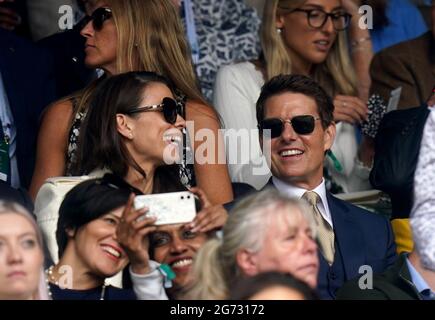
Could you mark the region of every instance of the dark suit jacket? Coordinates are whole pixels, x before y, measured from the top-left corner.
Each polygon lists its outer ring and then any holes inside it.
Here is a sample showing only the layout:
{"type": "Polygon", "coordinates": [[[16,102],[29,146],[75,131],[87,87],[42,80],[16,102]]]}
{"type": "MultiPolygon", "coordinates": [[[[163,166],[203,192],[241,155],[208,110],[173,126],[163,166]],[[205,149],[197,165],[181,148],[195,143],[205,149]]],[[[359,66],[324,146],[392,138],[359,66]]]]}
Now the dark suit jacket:
{"type": "Polygon", "coordinates": [[[400,86],[402,87],[402,92],[398,107],[400,109],[415,107],[419,106],[425,103],[429,97],[435,84],[435,41],[431,32],[428,32],[418,38],[403,42],[383,50],[376,54],[371,63],[370,72],[372,80],[372,84],[370,90],[371,94],[379,94],[387,103],[390,96],[390,92],[400,86]]]}
{"type": "MultiPolygon", "coordinates": [[[[336,243],[336,256],[340,253],[343,266],[342,273],[334,276],[338,279],[343,279],[343,282],[334,284],[333,286],[328,288],[320,287],[321,284],[327,283],[326,279],[321,279],[322,275],[328,273],[329,266],[321,256],[320,263],[319,277],[318,281],[319,285],[319,295],[323,298],[335,298],[335,292],[344,282],[359,276],[359,268],[364,265],[370,265],[375,273],[380,273],[395,262],[396,258],[396,248],[390,222],[382,216],[375,214],[334,197],[331,193],[327,193],[328,203],[332,218],[336,243]]],[[[274,187],[271,178],[265,187],[274,187]]],[[[337,257],[334,261],[333,268],[337,260],[337,257]]]]}
{"type": "Polygon", "coordinates": [[[17,152],[18,168],[21,180],[21,186],[27,188],[30,183],[33,172],[35,160],[36,139],[39,123],[39,118],[43,108],[54,100],[55,85],[53,79],[53,72],[49,57],[42,49],[39,49],[29,42],[14,35],[13,33],[0,29],[0,71],[2,75],[5,89],[14,119],[15,125],[17,129],[17,152]]]}
{"type": "Polygon", "coordinates": [[[406,261],[406,254],[402,254],[395,264],[383,273],[373,277],[373,289],[360,289],[358,279],[353,280],[345,284],[337,293],[337,299],[344,300],[422,300],[422,297],[413,283],[406,261]]]}

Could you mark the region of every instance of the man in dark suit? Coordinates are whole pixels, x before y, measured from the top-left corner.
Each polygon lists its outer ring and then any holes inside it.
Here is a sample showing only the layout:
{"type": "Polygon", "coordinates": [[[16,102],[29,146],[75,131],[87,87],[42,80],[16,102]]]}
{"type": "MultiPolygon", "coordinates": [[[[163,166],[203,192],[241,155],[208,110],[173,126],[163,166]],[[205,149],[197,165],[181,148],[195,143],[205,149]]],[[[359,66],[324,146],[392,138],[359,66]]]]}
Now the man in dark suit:
{"type": "Polygon", "coordinates": [[[1,132],[0,137],[9,141],[10,160],[9,171],[3,177],[7,176],[7,181],[15,187],[22,187],[27,188],[30,183],[35,159],[35,153],[36,139],[40,115],[44,107],[53,101],[55,88],[50,60],[44,51],[35,47],[28,41],[17,37],[13,33],[0,29],[0,73],[2,81],[0,83],[0,126],[1,132]]]}
{"type": "Polygon", "coordinates": [[[318,239],[320,267],[318,281],[319,295],[325,299],[334,299],[336,290],[346,281],[361,275],[361,266],[369,266],[374,273],[382,271],[395,262],[396,256],[392,232],[389,222],[383,217],[369,212],[338,199],[326,191],[323,175],[324,154],[331,148],[335,137],[335,125],[333,121],[334,106],[326,92],[314,81],[308,77],[297,75],[282,75],[274,78],[264,85],[257,103],[257,116],[260,132],[260,140],[265,156],[270,159],[270,166],[273,175],[266,187],[272,187],[291,197],[305,198],[311,202],[311,206],[318,228],[318,239]]]}

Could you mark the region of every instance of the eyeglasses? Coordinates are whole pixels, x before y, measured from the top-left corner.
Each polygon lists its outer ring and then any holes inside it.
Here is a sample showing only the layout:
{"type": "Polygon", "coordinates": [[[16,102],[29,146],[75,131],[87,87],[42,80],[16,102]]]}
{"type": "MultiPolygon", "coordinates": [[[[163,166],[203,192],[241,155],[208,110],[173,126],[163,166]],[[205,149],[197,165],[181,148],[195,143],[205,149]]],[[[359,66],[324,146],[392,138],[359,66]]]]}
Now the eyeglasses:
{"type": "Polygon", "coordinates": [[[270,130],[271,134],[270,138],[276,138],[280,136],[284,130],[285,123],[288,123],[292,125],[293,129],[297,134],[304,135],[310,134],[314,131],[315,125],[315,121],[320,119],[319,117],[315,118],[314,116],[310,115],[300,115],[287,120],[283,120],[279,118],[271,118],[265,119],[260,122],[258,126],[261,135],[263,132],[263,130],[270,130]]]}
{"type": "MultiPolygon", "coordinates": [[[[294,9],[289,13],[298,12],[304,12],[307,16],[307,20],[310,27],[318,29],[323,27],[327,20],[329,16],[332,21],[334,29],[337,31],[342,31],[346,29],[349,25],[352,15],[345,12],[328,13],[322,10],[318,9],[294,9]]],[[[280,8],[285,10],[286,8],[280,8]]]]}
{"type": "Polygon", "coordinates": [[[102,29],[104,22],[112,17],[112,10],[109,8],[104,7],[100,7],[94,11],[93,12],[90,16],[87,16],[81,21],[80,26],[82,30],[90,21],[92,21],[94,30],[99,31],[102,29]]]}
{"type": "Polygon", "coordinates": [[[181,108],[173,98],[165,97],[160,104],[145,106],[134,108],[124,113],[129,115],[141,112],[158,111],[162,111],[166,121],[171,124],[175,124],[178,114],[181,113],[181,108]]]}

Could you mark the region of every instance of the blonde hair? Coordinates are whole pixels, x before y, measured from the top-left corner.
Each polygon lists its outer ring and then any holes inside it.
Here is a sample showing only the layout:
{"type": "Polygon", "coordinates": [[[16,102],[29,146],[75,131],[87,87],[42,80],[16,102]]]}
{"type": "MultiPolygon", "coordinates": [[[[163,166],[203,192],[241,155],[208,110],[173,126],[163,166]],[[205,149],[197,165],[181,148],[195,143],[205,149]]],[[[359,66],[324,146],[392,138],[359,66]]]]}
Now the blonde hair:
{"type": "MultiPolygon", "coordinates": [[[[201,93],[199,85],[192,62],[190,49],[187,43],[183,27],[176,8],[171,0],[104,0],[111,9],[117,32],[117,52],[116,69],[118,74],[133,71],[145,71],[154,72],[164,76],[170,80],[174,86],[184,94],[189,99],[197,101],[203,104],[207,104],[201,93]]],[[[87,108],[89,100],[96,85],[94,83],[74,96],[79,99],[79,106],[76,111],[81,111],[87,108]]]]}
{"type": "MultiPolygon", "coordinates": [[[[268,0],[265,5],[263,16],[263,22],[260,33],[261,43],[265,65],[266,77],[266,81],[280,74],[292,74],[292,62],[287,50],[286,46],[281,36],[277,31],[276,22],[277,15],[281,12],[280,6],[287,8],[286,11],[301,7],[307,0],[268,0]]],[[[357,79],[349,54],[347,42],[347,37],[345,32],[339,32],[337,38],[330,51],[325,62],[315,66],[313,70],[312,76],[332,97],[337,94],[352,95],[357,95],[357,79]]]]}
{"type": "MultiPolygon", "coordinates": [[[[0,214],[16,214],[26,219],[32,226],[35,232],[37,240],[38,245],[41,251],[42,256],[44,257],[44,247],[42,233],[37,225],[35,220],[29,211],[19,204],[11,201],[0,200],[0,214]]],[[[33,298],[36,300],[49,300],[49,298],[44,268],[42,264],[40,274],[38,287],[33,298]]]]}
{"type": "Polygon", "coordinates": [[[200,249],[195,259],[192,269],[192,277],[193,281],[186,292],[183,298],[204,300],[215,299],[228,299],[230,284],[235,282],[242,274],[236,260],[236,253],[243,248],[255,252],[261,250],[266,233],[272,220],[276,220],[279,211],[284,218],[293,219],[299,210],[309,224],[314,236],[316,231],[314,221],[305,203],[299,199],[291,199],[282,195],[275,189],[270,188],[245,198],[229,213],[229,217],[223,229],[223,238],[210,240],[200,249]]]}

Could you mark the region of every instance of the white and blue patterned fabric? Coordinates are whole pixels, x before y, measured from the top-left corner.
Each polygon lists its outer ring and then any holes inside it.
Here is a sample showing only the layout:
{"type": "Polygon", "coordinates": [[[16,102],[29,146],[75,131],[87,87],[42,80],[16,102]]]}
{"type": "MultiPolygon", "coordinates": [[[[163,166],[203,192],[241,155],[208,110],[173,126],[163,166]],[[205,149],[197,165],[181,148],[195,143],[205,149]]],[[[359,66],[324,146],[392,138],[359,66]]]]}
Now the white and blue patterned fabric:
{"type": "Polygon", "coordinates": [[[411,223],[415,247],[420,256],[423,266],[431,270],[435,271],[435,182],[435,109],[432,109],[426,123],[421,144],[418,163],[415,174],[414,181],[414,206],[411,215],[411,223]]]}
{"type": "MultiPolygon", "coordinates": [[[[217,71],[221,65],[231,64],[235,62],[247,61],[258,58],[260,49],[259,36],[259,32],[260,20],[255,10],[245,4],[244,0],[190,0],[194,16],[196,35],[199,51],[198,61],[195,67],[200,83],[203,94],[208,101],[212,101],[213,87],[217,71]]],[[[187,30],[184,10],[180,10],[185,25],[187,30]]]]}

